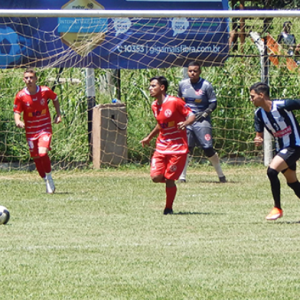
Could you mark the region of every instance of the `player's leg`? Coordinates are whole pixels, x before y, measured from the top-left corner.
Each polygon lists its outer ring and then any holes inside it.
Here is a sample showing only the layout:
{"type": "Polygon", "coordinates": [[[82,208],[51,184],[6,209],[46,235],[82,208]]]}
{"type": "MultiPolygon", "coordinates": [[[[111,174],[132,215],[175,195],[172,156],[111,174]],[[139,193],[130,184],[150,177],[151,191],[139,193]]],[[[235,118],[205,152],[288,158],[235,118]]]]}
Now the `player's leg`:
{"type": "Polygon", "coordinates": [[[166,158],[164,155],[162,155],[155,151],[152,157],[151,161],[150,176],[153,182],[156,183],[164,183],[167,181],[166,180],[164,176],[166,168],[167,163],[166,158]]]}
{"type": "Polygon", "coordinates": [[[282,217],[283,213],[281,206],[280,184],[280,182],[278,176],[279,172],[280,172],[289,168],[284,158],[280,156],[277,154],[273,159],[270,164],[267,170],[267,175],[269,179],[271,187],[272,194],[274,202],[274,206],[270,213],[266,216],[267,221],[268,220],[275,220],[281,217],[282,217]]]}
{"type": "Polygon", "coordinates": [[[41,178],[45,178],[46,175],[45,172],[42,162],[39,156],[38,149],[38,140],[27,140],[29,148],[30,154],[30,155],[34,162],[37,170],[41,178]]]}
{"type": "Polygon", "coordinates": [[[222,170],[220,162],[218,155],[214,149],[213,147],[212,130],[210,122],[206,120],[205,120],[201,122],[196,122],[195,125],[194,130],[197,141],[197,142],[202,149],[203,149],[204,153],[213,166],[217,173],[220,182],[224,183],[226,182],[226,178],[222,170]]]}
{"type": "Polygon", "coordinates": [[[44,178],[46,186],[46,192],[50,194],[53,194],[55,190],[55,187],[53,179],[51,173],[51,163],[50,159],[48,155],[48,151],[50,150],[51,139],[52,135],[50,134],[43,134],[38,140],[38,146],[39,158],[43,166],[43,168],[45,172],[45,176],[44,178]]]}
{"type": "Polygon", "coordinates": [[[300,147],[297,147],[293,148],[288,148],[287,154],[284,155],[286,155],[285,160],[288,165],[288,169],[281,170],[286,179],[288,185],[294,192],[299,199],[300,197],[300,184],[297,177],[296,172],[296,163],[300,156],[300,147]]]}
{"type": "Polygon", "coordinates": [[[187,137],[188,141],[189,153],[186,160],[184,168],[181,174],[180,175],[178,182],[182,182],[184,183],[186,182],[186,178],[187,170],[189,164],[192,158],[193,151],[195,146],[195,141],[194,134],[192,128],[192,126],[189,126],[187,129],[187,137]]]}
{"type": "Polygon", "coordinates": [[[173,212],[173,204],[176,196],[177,190],[177,188],[175,182],[179,177],[185,165],[185,163],[187,159],[187,154],[183,154],[185,155],[175,155],[169,156],[167,165],[165,173],[166,183],[166,203],[165,207],[164,212],[165,215],[174,213],[173,212]]]}

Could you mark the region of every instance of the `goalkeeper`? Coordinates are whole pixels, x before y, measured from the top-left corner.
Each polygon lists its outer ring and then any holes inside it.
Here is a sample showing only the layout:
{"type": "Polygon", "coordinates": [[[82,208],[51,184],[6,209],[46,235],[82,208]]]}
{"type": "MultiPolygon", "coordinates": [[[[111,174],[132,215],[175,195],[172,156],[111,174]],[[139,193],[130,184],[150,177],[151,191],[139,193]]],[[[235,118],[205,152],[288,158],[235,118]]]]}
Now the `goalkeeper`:
{"type": "Polygon", "coordinates": [[[187,131],[189,154],[183,171],[179,178],[179,182],[186,182],[186,174],[188,165],[195,146],[201,147],[203,149],[204,153],[215,169],[221,183],[226,183],[226,178],[223,173],[218,155],[213,147],[211,117],[211,113],[217,108],[217,99],[213,88],[210,82],[200,77],[201,69],[199,62],[193,61],[188,66],[188,79],[182,80],[179,84],[178,97],[182,98],[196,115],[196,121],[191,125],[187,127],[187,131]]]}

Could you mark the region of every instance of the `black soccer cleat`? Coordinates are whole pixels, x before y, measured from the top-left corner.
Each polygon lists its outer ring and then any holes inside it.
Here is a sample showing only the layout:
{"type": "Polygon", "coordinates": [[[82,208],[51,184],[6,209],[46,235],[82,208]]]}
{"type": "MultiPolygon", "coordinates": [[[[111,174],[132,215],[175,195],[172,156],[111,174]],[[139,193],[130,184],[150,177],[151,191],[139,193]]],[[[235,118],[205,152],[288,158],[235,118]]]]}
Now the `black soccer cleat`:
{"type": "Polygon", "coordinates": [[[169,208],[165,208],[163,213],[164,215],[173,214],[173,210],[169,208]]]}
{"type": "Polygon", "coordinates": [[[219,178],[220,183],[226,183],[227,181],[226,177],[224,176],[220,177],[219,178]]]}

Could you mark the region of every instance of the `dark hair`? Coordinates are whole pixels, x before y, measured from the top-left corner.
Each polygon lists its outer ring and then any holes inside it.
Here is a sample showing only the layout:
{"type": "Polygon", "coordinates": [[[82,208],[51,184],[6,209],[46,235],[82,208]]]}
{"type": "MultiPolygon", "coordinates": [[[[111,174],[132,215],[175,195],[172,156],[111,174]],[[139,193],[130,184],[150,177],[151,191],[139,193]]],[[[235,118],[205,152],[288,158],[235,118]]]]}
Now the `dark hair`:
{"type": "Polygon", "coordinates": [[[164,85],[165,87],[165,92],[167,91],[168,87],[168,83],[167,79],[163,76],[154,76],[156,77],[152,77],[150,80],[150,82],[153,80],[157,80],[160,85],[164,85]]]}
{"type": "Polygon", "coordinates": [[[269,97],[270,93],[270,89],[268,85],[262,82],[258,82],[254,84],[250,87],[250,91],[253,90],[258,94],[258,93],[262,93],[267,96],[269,97]]]}
{"type": "Polygon", "coordinates": [[[197,61],[193,61],[189,63],[188,66],[188,67],[197,66],[198,66],[200,70],[201,68],[200,62],[199,64],[197,61]]]}
{"type": "Polygon", "coordinates": [[[26,73],[33,73],[35,77],[36,75],[36,71],[32,68],[28,68],[24,71],[24,75],[26,73]]]}
{"type": "Polygon", "coordinates": [[[289,28],[292,24],[291,21],[286,21],[283,23],[283,27],[289,26],[289,28]]]}

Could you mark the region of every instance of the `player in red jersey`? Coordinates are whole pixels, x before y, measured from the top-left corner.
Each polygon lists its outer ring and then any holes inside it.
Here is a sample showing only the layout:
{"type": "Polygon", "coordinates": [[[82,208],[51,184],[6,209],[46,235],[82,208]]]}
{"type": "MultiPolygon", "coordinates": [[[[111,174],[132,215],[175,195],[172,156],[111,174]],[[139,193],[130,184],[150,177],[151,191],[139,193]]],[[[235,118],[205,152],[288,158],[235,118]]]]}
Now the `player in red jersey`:
{"type": "Polygon", "coordinates": [[[173,213],[173,203],[176,195],[177,189],[175,182],[179,177],[184,167],[188,151],[186,127],[195,121],[195,116],[183,100],[166,94],[168,87],[168,81],[164,76],[154,77],[150,79],[150,95],[156,99],[152,104],[152,110],[157,121],[157,124],[150,134],[141,141],[143,147],[148,144],[158,133],[159,135],[156,141],[156,148],[151,161],[151,171],[150,173],[152,181],[156,183],[161,182],[166,183],[166,205],[164,211],[165,215],[173,213]]]}
{"type": "Polygon", "coordinates": [[[25,128],[26,136],[30,151],[30,154],[34,161],[39,175],[45,180],[46,186],[46,192],[50,194],[54,193],[55,187],[51,174],[51,162],[48,153],[50,149],[52,134],[51,118],[48,106],[48,99],[52,99],[56,112],[56,117],[54,122],[57,124],[61,122],[60,106],[56,94],[49,88],[45,86],[39,86],[36,84],[37,80],[36,72],[31,68],[25,70],[23,80],[27,86],[17,93],[14,102],[14,117],[16,126],[20,128],[25,128]],[[21,119],[21,113],[23,113],[23,117],[24,123],[21,119]]]}

